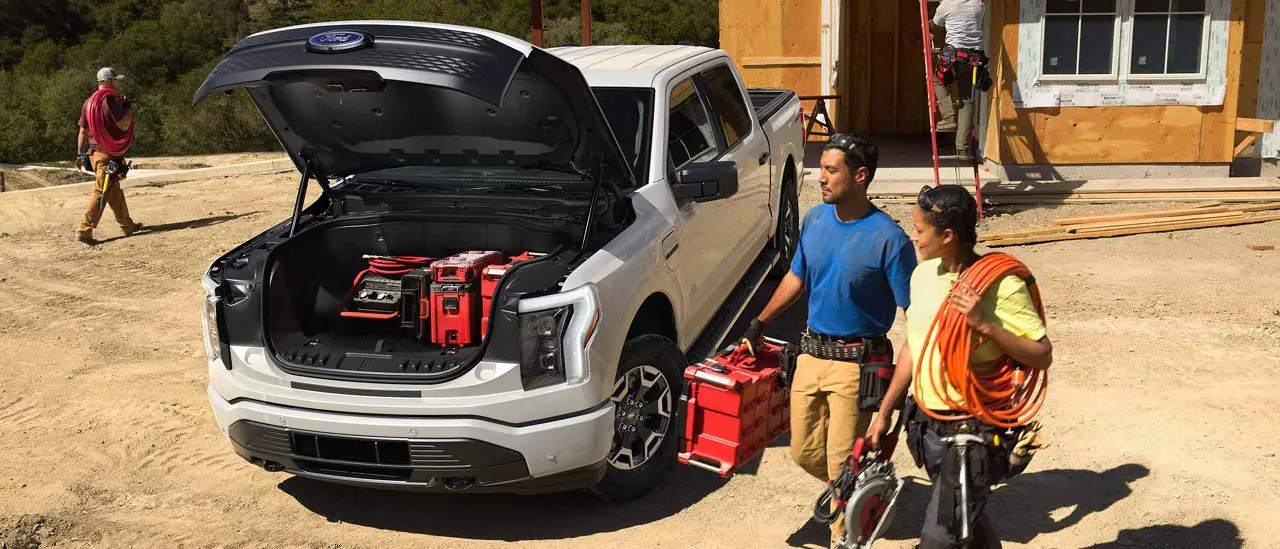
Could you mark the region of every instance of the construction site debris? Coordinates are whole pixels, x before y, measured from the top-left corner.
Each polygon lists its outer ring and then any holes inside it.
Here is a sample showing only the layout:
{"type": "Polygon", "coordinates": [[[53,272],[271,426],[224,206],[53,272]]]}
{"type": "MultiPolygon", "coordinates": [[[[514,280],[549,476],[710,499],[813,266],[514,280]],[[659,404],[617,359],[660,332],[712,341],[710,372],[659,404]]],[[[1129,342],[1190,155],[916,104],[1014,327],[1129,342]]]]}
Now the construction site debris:
{"type": "Polygon", "coordinates": [[[1252,244],[1247,246],[1247,248],[1254,251],[1270,251],[1275,249],[1275,245],[1260,245],[1252,244]]]}

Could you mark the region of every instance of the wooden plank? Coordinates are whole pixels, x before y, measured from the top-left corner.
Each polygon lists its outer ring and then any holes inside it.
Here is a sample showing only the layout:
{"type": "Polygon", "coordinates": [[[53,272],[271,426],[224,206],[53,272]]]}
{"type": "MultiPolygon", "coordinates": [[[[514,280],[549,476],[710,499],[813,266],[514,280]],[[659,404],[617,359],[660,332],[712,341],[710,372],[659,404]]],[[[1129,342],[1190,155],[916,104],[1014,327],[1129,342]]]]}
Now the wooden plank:
{"type": "Polygon", "coordinates": [[[1280,191],[1280,178],[1271,177],[1239,178],[1191,178],[1169,179],[1133,179],[1070,181],[986,183],[983,187],[983,194],[1074,194],[1104,192],[1113,193],[1136,192],[1201,192],[1224,191],[1280,191]]]}
{"type": "MultiPolygon", "coordinates": [[[[1145,212],[1128,212],[1124,213],[1062,218],[1051,221],[1053,225],[1078,225],[1090,223],[1110,221],[1123,221],[1127,220],[1194,215],[1204,213],[1213,213],[1229,211],[1228,207],[1206,207],[1200,206],[1174,209],[1156,210],[1145,212]]],[[[1219,201],[1211,204],[1221,204],[1219,201]]]]}
{"type": "Polygon", "coordinates": [[[985,234],[980,236],[978,242],[989,241],[1037,235],[1123,228],[1134,226],[1143,226],[1162,223],[1168,223],[1244,216],[1239,212],[1216,212],[1195,215],[1128,220],[1120,220],[1104,221],[1071,225],[1056,225],[1023,230],[985,234]]]}
{"type": "Polygon", "coordinates": [[[1206,220],[1233,219],[1245,218],[1246,216],[1239,212],[1225,212],[1170,218],[1132,221],[1126,222],[1113,222],[1064,227],[1071,233],[1088,233],[1121,229],[1175,225],[1206,220]]]}
{"type": "Polygon", "coordinates": [[[742,59],[741,66],[745,68],[756,67],[772,67],[821,66],[821,57],[754,57],[742,59]]]}
{"type": "Polygon", "coordinates": [[[985,242],[988,247],[996,247],[1070,240],[1087,239],[1117,236],[1121,236],[1202,228],[1219,227],[1266,222],[1280,220],[1280,214],[1248,217],[1241,219],[1210,220],[1180,224],[1175,224],[1171,226],[1122,229],[1080,234],[1037,236],[1032,236],[985,242]]]}
{"type": "Polygon", "coordinates": [[[1253,144],[1260,134],[1256,133],[1250,133],[1237,145],[1233,151],[1233,158],[1239,157],[1242,152],[1247,149],[1249,145],[1253,144]]]}
{"type": "Polygon", "coordinates": [[[869,18],[867,23],[870,40],[868,47],[869,92],[870,104],[868,115],[868,133],[875,135],[886,135],[892,133],[895,97],[893,92],[891,75],[895,70],[894,43],[897,37],[896,29],[892,27],[898,2],[872,1],[869,4],[869,18]]]}
{"type": "Polygon", "coordinates": [[[1275,128],[1275,121],[1271,120],[1252,118],[1236,118],[1236,125],[1235,129],[1238,131],[1243,131],[1269,133],[1275,128]]]}

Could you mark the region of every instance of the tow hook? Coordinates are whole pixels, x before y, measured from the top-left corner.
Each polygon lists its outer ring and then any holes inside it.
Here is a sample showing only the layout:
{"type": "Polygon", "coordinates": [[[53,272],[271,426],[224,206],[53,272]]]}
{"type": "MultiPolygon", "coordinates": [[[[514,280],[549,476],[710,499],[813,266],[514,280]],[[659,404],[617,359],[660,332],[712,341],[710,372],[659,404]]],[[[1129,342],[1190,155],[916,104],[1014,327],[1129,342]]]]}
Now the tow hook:
{"type": "Polygon", "coordinates": [[[443,484],[445,488],[451,491],[462,491],[468,489],[473,486],[475,481],[474,478],[466,477],[451,477],[443,479],[443,484]]]}

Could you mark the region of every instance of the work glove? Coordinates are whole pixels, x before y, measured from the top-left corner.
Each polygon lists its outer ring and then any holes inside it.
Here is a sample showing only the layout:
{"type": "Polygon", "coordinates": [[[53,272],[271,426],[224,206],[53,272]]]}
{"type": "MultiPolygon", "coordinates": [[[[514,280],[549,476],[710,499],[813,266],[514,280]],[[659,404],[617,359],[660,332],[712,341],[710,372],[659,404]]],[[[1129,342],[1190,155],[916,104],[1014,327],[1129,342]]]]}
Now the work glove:
{"type": "Polygon", "coordinates": [[[761,345],[763,341],[763,331],[766,324],[757,318],[752,320],[749,326],[740,338],[751,345],[753,351],[761,345]]]}
{"type": "Polygon", "coordinates": [[[1040,431],[1042,427],[1039,421],[1032,421],[1026,425],[1020,433],[1017,441],[1009,456],[1011,475],[1023,472],[1038,450],[1049,446],[1050,442],[1040,431]]]}

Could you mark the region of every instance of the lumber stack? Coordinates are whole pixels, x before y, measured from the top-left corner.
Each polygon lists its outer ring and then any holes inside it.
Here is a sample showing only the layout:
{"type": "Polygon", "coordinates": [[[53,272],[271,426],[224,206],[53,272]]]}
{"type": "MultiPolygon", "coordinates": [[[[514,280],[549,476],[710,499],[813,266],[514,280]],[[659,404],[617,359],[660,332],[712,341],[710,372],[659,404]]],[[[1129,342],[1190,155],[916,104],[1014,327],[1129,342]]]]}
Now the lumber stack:
{"type": "Polygon", "coordinates": [[[978,240],[989,247],[994,247],[1161,232],[1201,228],[1230,226],[1280,220],[1280,201],[1257,204],[1228,206],[1216,203],[1195,207],[1102,215],[1070,217],[1055,220],[1048,226],[1022,230],[981,235],[978,240]]]}
{"type": "MultiPolygon", "coordinates": [[[[1211,178],[1022,182],[989,183],[983,185],[982,196],[985,203],[998,204],[1108,203],[1147,202],[1239,202],[1280,201],[1280,179],[1272,177],[1255,177],[1251,178],[1211,178]]],[[[874,185],[869,189],[869,195],[881,202],[898,203],[913,203],[920,187],[888,184],[878,187],[874,185]]],[[[971,184],[965,187],[973,192],[971,184]]]]}

